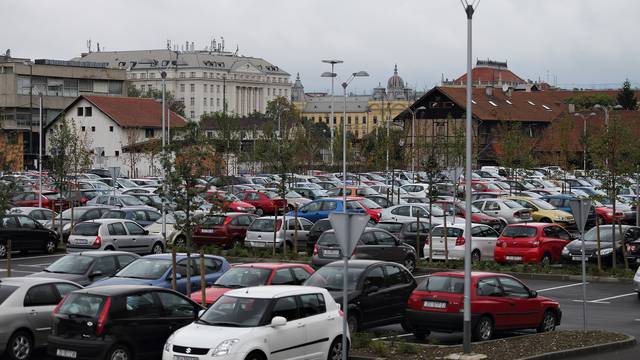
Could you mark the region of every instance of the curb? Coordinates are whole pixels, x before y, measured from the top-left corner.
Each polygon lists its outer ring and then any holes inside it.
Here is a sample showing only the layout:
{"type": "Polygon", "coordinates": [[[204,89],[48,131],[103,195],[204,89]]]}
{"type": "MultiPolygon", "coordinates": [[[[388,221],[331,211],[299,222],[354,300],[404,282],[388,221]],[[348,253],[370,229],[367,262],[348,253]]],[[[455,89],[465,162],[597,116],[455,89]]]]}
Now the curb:
{"type": "MultiPolygon", "coordinates": [[[[575,281],[582,282],[582,275],[553,274],[523,273],[503,271],[499,273],[512,275],[522,279],[539,280],[562,281],[575,281]]],[[[610,283],[629,284],[633,284],[633,278],[627,278],[604,277],[596,276],[586,276],[587,282],[596,283],[610,283]]],[[[463,271],[456,269],[434,268],[419,268],[414,272],[414,276],[426,275],[437,272],[450,271],[463,271]]]]}
{"type": "Polygon", "coordinates": [[[532,356],[518,359],[516,360],[548,360],[566,358],[564,357],[571,356],[598,353],[604,352],[615,349],[630,347],[636,344],[636,338],[628,335],[627,339],[615,342],[608,343],[579,348],[565,350],[532,356]]]}

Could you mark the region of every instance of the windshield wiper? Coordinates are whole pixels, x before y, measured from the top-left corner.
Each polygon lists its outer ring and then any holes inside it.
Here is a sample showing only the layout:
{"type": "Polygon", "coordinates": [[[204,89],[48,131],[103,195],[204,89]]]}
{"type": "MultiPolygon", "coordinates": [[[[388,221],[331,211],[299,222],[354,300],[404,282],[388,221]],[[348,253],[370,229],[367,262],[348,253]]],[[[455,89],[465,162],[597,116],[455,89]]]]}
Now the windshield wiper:
{"type": "Polygon", "coordinates": [[[206,325],[211,325],[213,324],[209,322],[200,318],[196,320],[197,324],[198,322],[201,323],[202,323],[206,325]]]}
{"type": "Polygon", "coordinates": [[[145,278],[147,277],[136,276],[128,276],[116,275],[116,277],[123,278],[140,279],[148,280],[152,280],[153,279],[145,278]]]}

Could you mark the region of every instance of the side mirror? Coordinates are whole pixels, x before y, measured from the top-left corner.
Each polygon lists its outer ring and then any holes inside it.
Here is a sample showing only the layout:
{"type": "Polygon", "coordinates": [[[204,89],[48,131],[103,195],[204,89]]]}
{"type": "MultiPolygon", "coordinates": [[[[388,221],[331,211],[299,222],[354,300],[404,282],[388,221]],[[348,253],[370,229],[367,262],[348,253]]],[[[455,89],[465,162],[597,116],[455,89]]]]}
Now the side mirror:
{"type": "MultiPolygon", "coordinates": [[[[180,273],[176,273],[176,275],[175,279],[178,280],[182,279],[183,277],[180,273]]],[[[173,280],[172,276],[170,273],[169,276],[166,278],[170,281],[173,280]]]]}
{"type": "Polygon", "coordinates": [[[531,290],[529,291],[530,297],[531,298],[536,298],[538,295],[537,291],[531,290]]]}
{"type": "Polygon", "coordinates": [[[198,313],[197,317],[200,318],[201,318],[203,314],[204,314],[206,310],[200,310],[198,313]]]}
{"type": "Polygon", "coordinates": [[[273,318],[270,325],[272,327],[278,327],[286,325],[287,322],[286,318],[285,318],[281,316],[277,316],[273,318]]]}
{"type": "Polygon", "coordinates": [[[366,295],[374,293],[379,291],[379,287],[375,286],[367,286],[369,287],[365,288],[364,294],[366,295]]]}
{"type": "Polygon", "coordinates": [[[144,230],[144,235],[149,235],[149,230],[144,229],[146,230],[144,230]]]}

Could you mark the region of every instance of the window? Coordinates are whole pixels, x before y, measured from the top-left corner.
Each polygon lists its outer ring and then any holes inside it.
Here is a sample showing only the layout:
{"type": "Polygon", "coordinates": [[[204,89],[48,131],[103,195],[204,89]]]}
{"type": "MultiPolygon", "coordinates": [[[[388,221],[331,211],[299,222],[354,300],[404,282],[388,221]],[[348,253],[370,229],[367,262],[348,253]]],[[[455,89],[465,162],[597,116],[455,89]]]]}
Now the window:
{"type": "Polygon", "coordinates": [[[348,116],[347,119],[347,124],[351,124],[351,116],[348,116]]]}
{"type": "Polygon", "coordinates": [[[391,213],[395,215],[406,216],[410,216],[410,207],[408,206],[402,206],[392,210],[391,213]]]}
{"type": "Polygon", "coordinates": [[[149,293],[143,293],[145,294],[130,295],[126,297],[126,306],[127,318],[132,317],[154,317],[161,316],[160,306],[156,302],[153,294],[149,293]]]}
{"type": "Polygon", "coordinates": [[[141,92],[143,92],[143,94],[146,90],[146,89],[145,85],[140,85],[141,92]]]}
{"type": "Polygon", "coordinates": [[[112,223],[114,224],[109,224],[107,227],[110,235],[115,236],[127,235],[126,231],[122,223],[112,223]]]}
{"type": "Polygon", "coordinates": [[[500,277],[499,279],[503,289],[506,297],[522,298],[526,298],[530,297],[530,294],[526,287],[519,282],[511,278],[505,277],[500,277]]]}
{"type": "Polygon", "coordinates": [[[185,90],[185,84],[180,84],[180,92],[184,92],[185,90]]]}
{"type": "Polygon", "coordinates": [[[384,278],[382,267],[378,266],[370,270],[367,275],[364,281],[364,289],[370,288],[372,287],[376,287],[380,289],[384,287],[385,283],[384,278]]]}
{"type": "Polygon", "coordinates": [[[287,321],[291,321],[300,318],[296,301],[294,296],[290,296],[288,297],[284,297],[277,300],[273,308],[271,318],[279,316],[284,317],[287,321]]]}
{"type": "Polygon", "coordinates": [[[292,272],[287,268],[283,269],[281,269],[277,270],[272,280],[272,285],[298,285],[298,282],[294,278],[292,272]]]}
{"type": "Polygon", "coordinates": [[[195,92],[195,84],[190,84],[190,92],[195,92]]]}
{"type": "Polygon", "coordinates": [[[326,307],[325,303],[324,298],[321,294],[308,294],[306,295],[301,295],[300,298],[302,309],[301,309],[304,317],[308,317],[318,315],[326,312],[326,307]]]}
{"type": "Polygon", "coordinates": [[[6,217],[2,219],[1,227],[10,229],[14,229],[18,228],[18,223],[15,217],[11,216],[10,217],[6,217]]]}
{"type": "Polygon", "coordinates": [[[220,107],[220,98],[217,98],[216,101],[216,107],[220,107]]]}
{"type": "Polygon", "coordinates": [[[193,119],[195,118],[195,111],[191,110],[190,113],[190,118],[193,119]]]}
{"type": "Polygon", "coordinates": [[[500,205],[497,202],[491,201],[487,201],[484,206],[484,210],[497,211],[501,210],[500,209],[500,205]]]}
{"type": "Polygon", "coordinates": [[[145,235],[145,231],[143,228],[136,224],[132,222],[126,222],[125,225],[130,235],[145,235]]]}
{"type": "Polygon", "coordinates": [[[112,132],[114,131],[114,127],[113,126],[109,126],[109,131],[112,132]]]}
{"type": "Polygon", "coordinates": [[[180,72],[179,75],[180,78],[185,78],[185,72],[180,72]]]}
{"type": "Polygon", "coordinates": [[[405,284],[405,276],[403,276],[403,271],[397,266],[389,265],[385,265],[385,269],[387,274],[387,280],[389,287],[393,287],[392,286],[405,284]]]}
{"type": "Polygon", "coordinates": [[[393,235],[380,231],[376,231],[375,234],[377,240],[377,244],[379,245],[388,246],[395,246],[396,242],[396,240],[393,236],[393,235]]]}
{"type": "Polygon", "coordinates": [[[155,130],[153,129],[145,129],[145,137],[148,138],[153,138],[155,135],[155,130]]]}
{"type": "Polygon", "coordinates": [[[116,260],[114,256],[104,256],[97,259],[94,266],[92,270],[94,272],[99,272],[105,276],[109,276],[113,275],[116,271],[117,266],[116,265],[116,260]]]}
{"type": "Polygon", "coordinates": [[[321,211],[329,211],[337,209],[337,202],[333,201],[325,201],[321,203],[321,211]]]}
{"type": "Polygon", "coordinates": [[[66,295],[71,292],[79,289],[79,287],[70,284],[64,283],[56,283],[54,285],[58,292],[60,296],[60,297],[64,297],[66,295]]]}
{"type": "Polygon", "coordinates": [[[503,296],[503,292],[497,279],[497,278],[492,277],[490,278],[485,278],[478,280],[477,287],[477,296],[488,296],[499,297],[503,296]]]}
{"type": "Polygon", "coordinates": [[[216,92],[219,93],[220,93],[220,85],[216,85],[216,92]]]}
{"type": "Polygon", "coordinates": [[[196,316],[194,307],[186,300],[174,294],[166,292],[158,292],[157,294],[160,300],[163,310],[164,314],[169,316],[176,317],[192,317],[196,316]]]}
{"type": "Polygon", "coordinates": [[[207,106],[207,99],[205,96],[203,99],[203,106],[207,106]]]}
{"type": "Polygon", "coordinates": [[[190,72],[190,78],[195,78],[196,76],[196,72],[190,72]]]}
{"type": "Polygon", "coordinates": [[[302,284],[305,281],[310,277],[309,273],[303,269],[299,267],[294,267],[290,269],[293,271],[293,272],[298,284],[302,284]]]}
{"type": "Polygon", "coordinates": [[[91,117],[92,115],[92,107],[85,107],[85,108],[84,112],[86,117],[91,117]]]}
{"type": "Polygon", "coordinates": [[[77,116],[81,117],[84,116],[84,108],[82,107],[78,107],[77,110],[77,116]]]}
{"type": "Polygon", "coordinates": [[[119,269],[121,269],[123,268],[132,262],[137,258],[129,255],[119,255],[117,256],[119,264],[119,269]]]}
{"type": "Polygon", "coordinates": [[[33,287],[28,290],[25,296],[24,301],[24,307],[46,306],[50,306],[55,305],[60,301],[57,291],[53,288],[52,284],[46,284],[44,285],[38,285],[33,287]]]}
{"type": "Polygon", "coordinates": [[[85,126],[81,126],[81,131],[84,132],[86,131],[86,127],[85,126]]]}
{"type": "Polygon", "coordinates": [[[26,216],[18,216],[19,221],[22,228],[32,229],[36,229],[37,227],[36,221],[26,216]]]}
{"type": "Polygon", "coordinates": [[[146,79],[146,74],[145,73],[141,73],[140,75],[140,79],[146,79]]]}
{"type": "Polygon", "coordinates": [[[367,117],[365,116],[363,116],[362,119],[362,124],[366,124],[367,117]]]}
{"type": "Polygon", "coordinates": [[[117,149],[115,152],[115,157],[119,157],[119,152],[117,149]]]}
{"type": "Polygon", "coordinates": [[[190,100],[190,106],[195,106],[195,97],[191,97],[190,100]]]}

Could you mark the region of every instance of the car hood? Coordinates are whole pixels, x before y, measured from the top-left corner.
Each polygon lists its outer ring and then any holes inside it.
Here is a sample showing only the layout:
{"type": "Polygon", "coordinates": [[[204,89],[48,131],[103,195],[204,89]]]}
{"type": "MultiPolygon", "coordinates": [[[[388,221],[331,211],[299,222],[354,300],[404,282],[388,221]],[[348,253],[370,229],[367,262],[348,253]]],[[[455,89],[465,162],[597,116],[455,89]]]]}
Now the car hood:
{"type": "MultiPolygon", "coordinates": [[[[573,254],[580,254],[581,252],[582,240],[574,240],[565,247],[573,254]]],[[[585,241],[585,249],[587,254],[594,253],[597,248],[597,241],[585,241]]],[[[613,243],[609,242],[600,242],[600,248],[602,249],[611,248],[613,243]]]]}
{"type": "Polygon", "coordinates": [[[56,273],[55,273],[42,271],[37,273],[27,275],[27,277],[36,277],[49,278],[66,280],[74,282],[80,285],[85,286],[89,285],[91,282],[85,275],[81,274],[56,273]]]}
{"type": "MultiPolygon", "coordinates": [[[[212,304],[218,300],[222,295],[231,290],[230,288],[218,287],[208,287],[205,293],[206,299],[207,304],[212,304]]],[[[202,300],[202,295],[201,291],[197,291],[191,295],[191,299],[200,304],[202,300]]]]}
{"type": "MultiPolygon", "coordinates": [[[[202,324],[192,323],[174,332],[172,341],[172,345],[196,348],[205,348],[212,349],[218,346],[222,341],[230,339],[249,339],[251,334],[257,328],[249,327],[231,327],[211,326],[202,324]]],[[[231,349],[233,353],[234,348],[231,349]]]]}
{"type": "Polygon", "coordinates": [[[151,279],[141,279],[122,277],[114,277],[106,279],[100,280],[90,285],[89,287],[93,287],[115,285],[131,285],[154,286],[161,286],[163,281],[151,279]]]}

